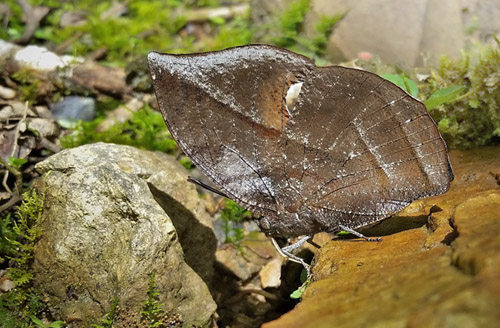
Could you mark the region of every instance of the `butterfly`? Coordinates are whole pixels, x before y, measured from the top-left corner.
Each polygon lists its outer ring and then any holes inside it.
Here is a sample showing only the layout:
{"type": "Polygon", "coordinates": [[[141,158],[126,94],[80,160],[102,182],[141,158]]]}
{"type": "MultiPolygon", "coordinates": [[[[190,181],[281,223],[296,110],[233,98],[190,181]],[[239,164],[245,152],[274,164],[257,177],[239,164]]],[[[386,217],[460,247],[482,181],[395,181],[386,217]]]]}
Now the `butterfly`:
{"type": "Polygon", "coordinates": [[[415,200],[446,192],[453,178],[446,145],[433,120],[422,103],[395,85],[375,74],[362,70],[338,66],[318,67],[308,58],[290,51],[269,45],[249,45],[212,52],[178,55],[151,52],[148,56],[149,67],[160,110],[173,137],[184,152],[195,164],[226,195],[245,208],[261,216],[258,223],[262,231],[273,237],[290,237],[343,230],[353,231],[372,225],[397,212],[415,200]]]}

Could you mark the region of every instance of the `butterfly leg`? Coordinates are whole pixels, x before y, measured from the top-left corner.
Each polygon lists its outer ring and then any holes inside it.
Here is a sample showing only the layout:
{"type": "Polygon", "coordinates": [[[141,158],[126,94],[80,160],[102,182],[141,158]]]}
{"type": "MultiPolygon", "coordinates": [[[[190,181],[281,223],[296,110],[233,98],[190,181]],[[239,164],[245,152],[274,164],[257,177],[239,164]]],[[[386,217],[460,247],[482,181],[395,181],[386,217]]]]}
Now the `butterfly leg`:
{"type": "Polygon", "coordinates": [[[319,249],[322,247],[319,245],[311,239],[310,239],[306,241],[308,242],[308,243],[314,247],[318,249],[319,249]]]}
{"type": "Polygon", "coordinates": [[[310,240],[311,238],[311,236],[304,236],[296,242],[290,245],[286,246],[282,248],[282,251],[287,252],[291,252],[300,247],[306,242],[310,240]]]}
{"type": "Polygon", "coordinates": [[[274,246],[280,255],[284,257],[289,259],[290,261],[298,263],[302,265],[305,269],[309,278],[310,274],[310,265],[306,263],[303,259],[291,253],[291,251],[295,250],[301,246],[311,238],[311,236],[307,236],[303,237],[297,242],[291,245],[281,248],[280,247],[274,238],[270,238],[274,246]]]}
{"type": "Polygon", "coordinates": [[[367,241],[372,242],[378,242],[382,240],[380,237],[372,238],[367,237],[360,233],[348,227],[343,225],[339,225],[339,228],[352,234],[367,241]]]}

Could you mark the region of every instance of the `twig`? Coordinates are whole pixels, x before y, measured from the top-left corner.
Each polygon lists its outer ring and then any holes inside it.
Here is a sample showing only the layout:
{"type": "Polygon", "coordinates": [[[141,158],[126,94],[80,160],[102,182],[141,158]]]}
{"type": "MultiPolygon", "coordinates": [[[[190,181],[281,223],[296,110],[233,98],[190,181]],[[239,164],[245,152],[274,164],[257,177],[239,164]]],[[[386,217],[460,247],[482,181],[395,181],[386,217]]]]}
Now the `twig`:
{"type": "Polygon", "coordinates": [[[23,197],[18,195],[15,195],[11,197],[5,204],[1,205],[0,206],[0,213],[8,209],[23,199],[23,197]]]}
{"type": "Polygon", "coordinates": [[[1,158],[0,160],[0,164],[4,166],[6,169],[3,181],[2,183],[7,192],[8,192],[14,197],[20,194],[20,187],[22,183],[22,176],[20,172],[16,169],[2,160],[1,158]],[[16,179],[15,183],[15,187],[16,191],[15,193],[10,189],[7,183],[7,180],[9,172],[13,174],[16,179]]]}
{"type": "Polygon", "coordinates": [[[54,51],[56,54],[60,54],[64,53],[66,49],[70,46],[77,40],[81,38],[84,34],[83,32],[79,31],[72,36],[61,43],[56,47],[54,51]]]}
{"type": "Polygon", "coordinates": [[[237,296],[248,294],[256,294],[261,295],[265,297],[270,300],[276,301],[280,298],[278,296],[269,292],[259,289],[241,289],[236,296],[239,297],[237,296]]]}
{"type": "Polygon", "coordinates": [[[104,47],[102,47],[98,49],[93,51],[90,53],[85,57],[87,60],[91,60],[94,61],[102,57],[108,50],[108,48],[104,47]]]}
{"type": "Polygon", "coordinates": [[[10,8],[7,4],[1,3],[0,4],[0,16],[2,28],[5,32],[7,30],[9,19],[12,15],[11,9],[10,8]]]}
{"type": "MultiPolygon", "coordinates": [[[[22,176],[20,172],[11,166],[0,159],[0,164],[5,165],[6,169],[2,183],[4,187],[12,196],[19,195],[20,193],[22,181],[22,176]],[[15,186],[16,192],[17,193],[13,193],[9,187],[7,182],[9,174],[9,172],[13,174],[16,178],[15,186]]],[[[22,119],[18,123],[16,127],[14,141],[14,145],[10,157],[14,157],[17,150],[17,144],[19,137],[21,124],[26,121],[28,107],[28,103],[26,100],[22,119]]]]}
{"type": "Polygon", "coordinates": [[[239,5],[230,6],[215,8],[206,8],[191,10],[184,12],[183,15],[185,17],[187,22],[203,22],[211,19],[216,18],[230,19],[238,15],[243,14],[249,10],[249,4],[241,4],[239,5]]]}
{"type": "Polygon", "coordinates": [[[45,6],[31,6],[27,0],[17,0],[18,4],[21,6],[23,13],[23,21],[27,24],[23,33],[15,42],[19,44],[27,44],[31,39],[38,28],[42,19],[48,14],[50,8],[45,6]]]}
{"type": "Polygon", "coordinates": [[[110,18],[111,17],[115,17],[120,16],[125,12],[127,11],[128,3],[130,1],[117,2],[119,1],[113,1],[111,7],[100,15],[100,20],[106,20],[110,18]]]}
{"type": "Polygon", "coordinates": [[[14,139],[14,146],[12,150],[11,157],[15,157],[14,156],[16,152],[17,145],[17,141],[19,137],[20,131],[20,127],[22,123],[24,123],[27,117],[28,103],[28,101],[25,101],[25,106],[22,119],[19,121],[16,127],[16,131],[14,139]]]}

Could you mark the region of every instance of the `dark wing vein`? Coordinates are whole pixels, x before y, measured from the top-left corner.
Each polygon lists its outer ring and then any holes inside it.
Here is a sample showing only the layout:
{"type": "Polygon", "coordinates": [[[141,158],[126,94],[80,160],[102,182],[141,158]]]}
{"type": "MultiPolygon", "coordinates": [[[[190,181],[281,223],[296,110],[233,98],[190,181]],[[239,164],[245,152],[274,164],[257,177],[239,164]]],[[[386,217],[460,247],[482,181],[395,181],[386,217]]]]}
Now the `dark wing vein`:
{"type": "MultiPolygon", "coordinates": [[[[341,179],[352,176],[380,169],[382,169],[382,165],[377,165],[361,171],[352,172],[348,174],[332,178],[326,184],[321,187],[316,194],[319,194],[325,187],[334,182],[341,179]]],[[[406,162],[412,161],[420,158],[416,157],[412,157],[412,158],[396,161],[384,164],[385,167],[389,167],[406,162]]],[[[318,202],[329,196],[331,194],[335,192],[336,190],[322,195],[318,202]]],[[[429,153],[422,156],[422,158],[441,153],[441,151],[437,151],[435,152],[429,153]]],[[[437,165],[433,165],[429,164],[428,167],[440,167],[443,166],[439,164],[437,165]]],[[[370,178],[366,180],[371,180],[370,178]]]]}
{"type": "MultiPolygon", "coordinates": [[[[227,149],[233,153],[238,157],[239,157],[241,161],[253,171],[259,178],[266,189],[266,191],[269,197],[276,203],[276,202],[275,198],[273,194],[270,190],[269,187],[265,181],[262,176],[258,171],[258,170],[253,167],[239,152],[235,150],[223,143],[221,139],[218,135],[214,128],[214,132],[223,147],[227,149]]],[[[256,190],[260,190],[259,189],[256,185],[252,183],[255,187],[256,190]]]]}

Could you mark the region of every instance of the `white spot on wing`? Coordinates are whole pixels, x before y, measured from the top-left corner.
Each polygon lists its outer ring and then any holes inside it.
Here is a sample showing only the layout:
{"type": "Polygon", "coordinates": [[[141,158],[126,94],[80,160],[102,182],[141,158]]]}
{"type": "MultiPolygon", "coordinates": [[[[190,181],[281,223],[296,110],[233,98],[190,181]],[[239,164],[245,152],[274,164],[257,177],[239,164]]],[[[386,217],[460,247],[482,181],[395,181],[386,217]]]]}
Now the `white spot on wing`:
{"type": "Polygon", "coordinates": [[[298,82],[291,85],[287,92],[286,98],[286,109],[290,115],[291,117],[291,110],[293,110],[299,96],[303,83],[304,82],[298,82]]]}

